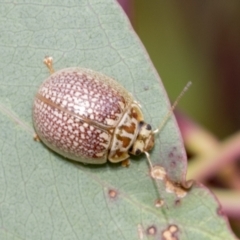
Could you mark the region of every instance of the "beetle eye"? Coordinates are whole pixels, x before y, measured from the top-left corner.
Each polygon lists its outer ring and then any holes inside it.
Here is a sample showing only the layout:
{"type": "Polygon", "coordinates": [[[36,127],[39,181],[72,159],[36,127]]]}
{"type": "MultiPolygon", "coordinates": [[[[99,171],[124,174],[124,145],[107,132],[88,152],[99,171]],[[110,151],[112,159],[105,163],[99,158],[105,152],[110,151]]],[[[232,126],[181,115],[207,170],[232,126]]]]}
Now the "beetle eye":
{"type": "Polygon", "coordinates": [[[144,124],[144,121],[140,121],[138,125],[139,127],[140,130],[144,124]]]}
{"type": "Polygon", "coordinates": [[[137,155],[141,154],[141,150],[139,149],[137,149],[135,153],[137,155]]]}
{"type": "Polygon", "coordinates": [[[151,130],[152,128],[150,124],[147,124],[146,127],[147,130],[151,130]]]}

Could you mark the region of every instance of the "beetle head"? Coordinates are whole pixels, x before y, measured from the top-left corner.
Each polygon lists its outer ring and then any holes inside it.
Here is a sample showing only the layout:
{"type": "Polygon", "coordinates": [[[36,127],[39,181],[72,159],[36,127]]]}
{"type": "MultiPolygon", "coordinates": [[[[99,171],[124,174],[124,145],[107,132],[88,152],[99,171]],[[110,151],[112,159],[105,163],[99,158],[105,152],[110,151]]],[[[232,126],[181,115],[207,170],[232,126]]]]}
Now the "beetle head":
{"type": "Polygon", "coordinates": [[[144,122],[140,122],[139,125],[139,132],[137,137],[130,151],[130,153],[134,155],[138,155],[142,153],[143,152],[147,152],[151,150],[153,148],[154,144],[154,134],[150,125],[144,122]]]}

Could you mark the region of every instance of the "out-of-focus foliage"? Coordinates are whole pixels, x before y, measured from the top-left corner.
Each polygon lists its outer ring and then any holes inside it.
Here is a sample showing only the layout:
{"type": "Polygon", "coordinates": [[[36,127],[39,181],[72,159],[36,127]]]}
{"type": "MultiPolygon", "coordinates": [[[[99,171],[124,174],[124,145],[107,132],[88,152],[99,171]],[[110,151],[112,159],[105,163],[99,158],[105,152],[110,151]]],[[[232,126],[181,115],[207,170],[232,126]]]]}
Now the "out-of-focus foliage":
{"type": "Polygon", "coordinates": [[[139,35],[152,59],[162,79],[171,99],[175,99],[181,89],[188,80],[192,81],[193,85],[190,92],[185,96],[180,105],[189,115],[208,128],[219,137],[224,137],[234,132],[239,129],[240,117],[240,80],[240,30],[240,1],[236,0],[228,1],[221,0],[207,1],[169,1],[155,0],[148,2],[141,0],[134,0],[129,11],[135,29],[139,35]]]}

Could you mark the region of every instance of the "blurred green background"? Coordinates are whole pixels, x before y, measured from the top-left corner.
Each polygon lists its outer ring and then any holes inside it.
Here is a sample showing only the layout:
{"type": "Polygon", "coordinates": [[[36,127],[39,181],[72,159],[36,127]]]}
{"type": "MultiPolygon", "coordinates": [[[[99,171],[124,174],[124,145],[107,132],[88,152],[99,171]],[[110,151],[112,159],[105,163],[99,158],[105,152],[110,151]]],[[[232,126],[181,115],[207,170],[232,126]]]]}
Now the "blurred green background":
{"type": "Polygon", "coordinates": [[[193,119],[208,129],[214,134],[221,139],[233,133],[239,129],[240,115],[240,0],[187,1],[139,0],[119,0],[130,19],[134,28],[147,50],[157,70],[161,77],[170,98],[173,102],[188,81],[192,81],[193,84],[191,88],[181,101],[179,107],[193,119]]]}

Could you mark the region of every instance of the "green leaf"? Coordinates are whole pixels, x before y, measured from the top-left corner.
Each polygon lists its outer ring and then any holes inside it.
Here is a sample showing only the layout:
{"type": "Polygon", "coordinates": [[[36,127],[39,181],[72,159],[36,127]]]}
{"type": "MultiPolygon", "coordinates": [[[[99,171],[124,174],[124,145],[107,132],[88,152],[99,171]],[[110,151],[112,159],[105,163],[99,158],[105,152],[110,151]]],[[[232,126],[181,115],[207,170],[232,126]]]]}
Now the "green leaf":
{"type": "Polygon", "coordinates": [[[182,239],[234,239],[224,219],[219,217],[217,201],[203,188],[195,185],[182,199],[177,191],[181,189],[175,185],[174,193],[169,193],[170,187],[165,187],[167,183],[184,183],[186,171],[186,155],[174,116],[169,120],[156,139],[156,146],[150,155],[154,165],[162,166],[167,174],[163,181],[157,180],[157,186],[150,176],[148,164],[144,156],[131,158],[131,167],[124,168],[117,164],[94,166],[71,162],[52,152],[41,143],[33,141],[34,132],[31,118],[34,95],[42,82],[49,74],[42,62],[45,55],[53,56],[55,63],[55,69],[76,66],[91,68],[116,78],[142,105],[146,121],[157,127],[170,107],[164,88],[139,40],[133,31],[126,17],[114,0],[89,0],[39,1],[33,0],[29,3],[19,0],[16,2],[6,1],[0,4],[0,119],[1,126],[0,139],[0,240],[11,239],[70,239],[164,239],[163,235],[168,231],[182,239]],[[155,208],[155,203],[160,197],[166,203],[160,208],[155,208]]]}

